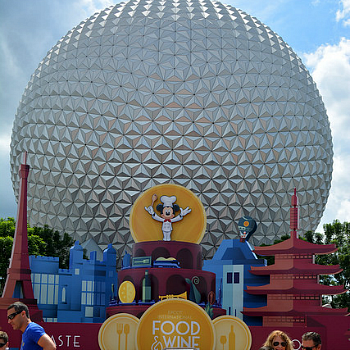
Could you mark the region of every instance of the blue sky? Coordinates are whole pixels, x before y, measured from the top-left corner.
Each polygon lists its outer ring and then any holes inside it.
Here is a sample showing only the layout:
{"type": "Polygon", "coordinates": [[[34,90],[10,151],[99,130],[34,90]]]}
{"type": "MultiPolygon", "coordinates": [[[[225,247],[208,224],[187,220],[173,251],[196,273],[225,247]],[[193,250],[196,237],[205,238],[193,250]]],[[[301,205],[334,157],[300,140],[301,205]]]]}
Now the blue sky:
{"type": "MultiPolygon", "coordinates": [[[[350,221],[350,178],[348,174],[350,167],[350,138],[349,134],[350,120],[350,0],[315,0],[311,1],[279,0],[229,0],[222,2],[240,9],[257,18],[281,36],[299,56],[309,70],[321,94],[327,110],[331,125],[334,148],[334,167],[332,185],[327,205],[318,231],[322,232],[321,225],[337,219],[341,221],[350,221]]],[[[12,188],[9,157],[12,126],[20,99],[29,80],[39,63],[62,36],[75,26],[96,12],[118,2],[106,0],[10,0],[12,1],[0,0],[0,125],[0,217],[16,216],[17,207],[12,188]]]]}

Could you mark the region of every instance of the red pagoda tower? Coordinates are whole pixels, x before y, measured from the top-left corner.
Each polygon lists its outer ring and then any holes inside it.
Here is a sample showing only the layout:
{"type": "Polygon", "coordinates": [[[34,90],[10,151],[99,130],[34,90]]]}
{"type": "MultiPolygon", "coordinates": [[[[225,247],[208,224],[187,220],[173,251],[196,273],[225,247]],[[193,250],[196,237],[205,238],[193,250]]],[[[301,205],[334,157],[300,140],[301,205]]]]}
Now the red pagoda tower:
{"type": "Polygon", "coordinates": [[[31,274],[28,249],[27,222],[27,181],[30,167],[26,163],[26,158],[27,154],[25,152],[24,159],[24,164],[21,164],[19,173],[20,177],[20,186],[19,197],[16,226],[12,250],[10,262],[10,265],[7,271],[7,278],[0,302],[0,309],[6,309],[11,304],[19,300],[28,306],[30,312],[30,316],[33,321],[42,321],[42,311],[38,309],[37,302],[34,296],[31,279],[31,274]]]}
{"type": "Polygon", "coordinates": [[[275,256],[275,264],[268,266],[252,266],[250,272],[255,275],[270,275],[270,281],[269,285],[255,286],[248,286],[246,291],[250,294],[261,295],[267,295],[267,305],[259,308],[244,308],[243,314],[250,316],[262,316],[264,327],[280,327],[308,326],[309,317],[316,318],[323,318],[323,316],[342,316],[347,314],[347,309],[335,309],[322,307],[322,295],[330,295],[341,294],[345,292],[344,286],[326,286],[318,283],[318,276],[335,274],[341,272],[339,265],[331,266],[317,265],[314,261],[314,255],[330,254],[337,250],[335,244],[323,245],[315,244],[299,239],[297,234],[299,218],[298,211],[298,201],[295,188],[292,198],[292,207],[290,213],[290,219],[291,237],[283,242],[271,246],[261,247],[255,247],[254,253],[264,256],[275,256]]]}

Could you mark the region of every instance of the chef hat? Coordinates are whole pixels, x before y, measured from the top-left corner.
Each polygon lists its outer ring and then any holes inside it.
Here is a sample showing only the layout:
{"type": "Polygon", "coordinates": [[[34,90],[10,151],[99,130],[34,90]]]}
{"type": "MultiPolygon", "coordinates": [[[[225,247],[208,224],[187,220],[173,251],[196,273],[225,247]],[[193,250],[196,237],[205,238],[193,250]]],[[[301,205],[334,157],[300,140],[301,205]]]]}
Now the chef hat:
{"type": "Polygon", "coordinates": [[[161,195],[160,200],[163,204],[164,207],[173,207],[173,203],[177,202],[176,201],[176,196],[172,196],[170,197],[166,196],[162,196],[161,195]]]}

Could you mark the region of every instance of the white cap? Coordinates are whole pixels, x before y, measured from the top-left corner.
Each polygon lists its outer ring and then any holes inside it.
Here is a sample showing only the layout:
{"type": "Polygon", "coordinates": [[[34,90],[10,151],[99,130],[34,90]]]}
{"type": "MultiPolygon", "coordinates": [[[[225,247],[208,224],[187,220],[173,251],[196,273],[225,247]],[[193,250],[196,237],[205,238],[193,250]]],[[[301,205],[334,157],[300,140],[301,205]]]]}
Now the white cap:
{"type": "Polygon", "coordinates": [[[176,196],[172,196],[170,197],[166,196],[162,196],[161,195],[160,200],[163,204],[164,207],[173,207],[173,203],[177,202],[176,201],[176,196]]]}

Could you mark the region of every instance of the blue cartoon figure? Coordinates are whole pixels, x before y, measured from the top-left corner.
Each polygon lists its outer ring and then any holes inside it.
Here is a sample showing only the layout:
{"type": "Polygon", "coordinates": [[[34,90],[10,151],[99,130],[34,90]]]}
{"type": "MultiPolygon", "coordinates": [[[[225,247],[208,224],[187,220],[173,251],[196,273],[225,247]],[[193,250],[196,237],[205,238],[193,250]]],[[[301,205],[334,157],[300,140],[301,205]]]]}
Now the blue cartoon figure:
{"type": "Polygon", "coordinates": [[[152,205],[144,208],[152,217],[154,220],[164,223],[162,224],[163,240],[166,241],[171,241],[172,223],[177,222],[182,220],[184,216],[191,212],[191,209],[188,207],[184,209],[179,207],[179,205],[175,204],[176,200],[176,196],[161,196],[159,200],[163,203],[157,205],[156,210],[160,212],[160,216],[155,213],[153,208],[153,204],[157,197],[156,195],[152,195],[152,205]],[[181,211],[179,215],[175,216],[175,212],[181,211]]]}

